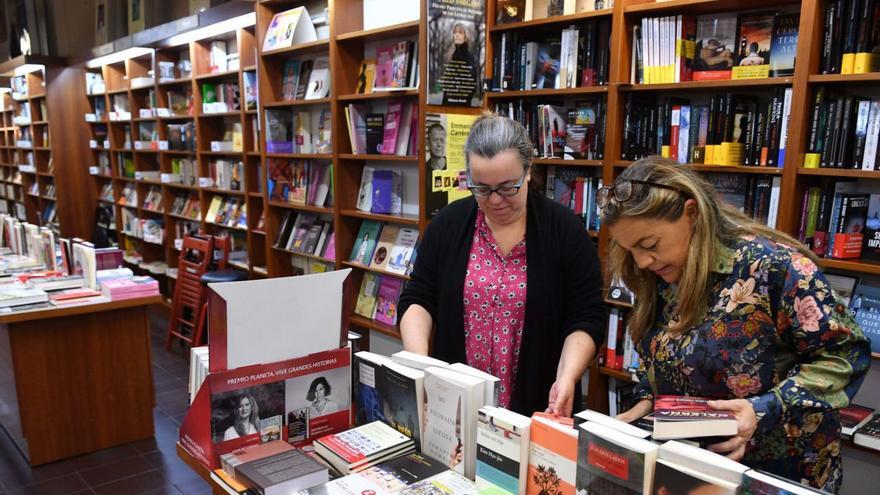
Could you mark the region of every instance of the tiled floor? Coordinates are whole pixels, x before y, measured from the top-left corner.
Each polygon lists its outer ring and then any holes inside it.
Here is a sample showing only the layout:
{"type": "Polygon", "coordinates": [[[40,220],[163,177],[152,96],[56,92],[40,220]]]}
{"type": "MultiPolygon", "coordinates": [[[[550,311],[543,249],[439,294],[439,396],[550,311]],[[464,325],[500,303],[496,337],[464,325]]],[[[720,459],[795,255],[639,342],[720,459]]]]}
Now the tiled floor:
{"type": "Polygon", "coordinates": [[[187,408],[186,403],[188,372],[188,358],[165,351],[166,309],[158,308],[151,312],[151,327],[153,370],[157,406],[154,410],[155,426],[155,438],[113,448],[31,469],[4,432],[0,431],[0,495],[15,494],[44,495],[87,494],[91,495],[182,494],[190,495],[211,494],[210,487],[176,456],[175,445],[178,429],[187,408]]]}

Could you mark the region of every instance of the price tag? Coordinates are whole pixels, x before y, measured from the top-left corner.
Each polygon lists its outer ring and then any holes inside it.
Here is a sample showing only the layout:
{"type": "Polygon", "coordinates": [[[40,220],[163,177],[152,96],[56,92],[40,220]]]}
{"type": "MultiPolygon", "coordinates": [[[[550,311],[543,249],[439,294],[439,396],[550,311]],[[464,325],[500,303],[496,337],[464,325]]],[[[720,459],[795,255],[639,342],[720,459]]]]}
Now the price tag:
{"type": "Polygon", "coordinates": [[[98,145],[97,140],[93,139],[91,139],[90,141],[89,139],[89,144],[90,148],[95,149],[99,148],[98,147],[98,145]]]}
{"type": "Polygon", "coordinates": [[[213,152],[217,152],[222,151],[222,146],[221,142],[215,141],[211,141],[211,151],[213,152]]]}
{"type": "Polygon", "coordinates": [[[183,245],[183,239],[181,238],[179,238],[174,240],[174,245],[177,250],[181,250],[183,245]]]}
{"type": "Polygon", "coordinates": [[[113,111],[112,111],[108,113],[109,120],[114,121],[119,120],[119,115],[117,112],[113,111]]]}
{"type": "Polygon", "coordinates": [[[157,117],[170,117],[171,115],[170,110],[167,108],[157,108],[155,109],[157,117]]]}
{"type": "Polygon", "coordinates": [[[143,175],[141,171],[136,171],[135,174],[135,179],[138,180],[143,180],[143,175]]]}
{"type": "Polygon", "coordinates": [[[145,144],[141,141],[135,141],[134,144],[135,149],[138,150],[144,149],[143,148],[143,144],[145,144]]]}
{"type": "Polygon", "coordinates": [[[139,112],[139,117],[142,118],[151,118],[153,115],[153,109],[148,108],[146,109],[140,109],[139,112]]]}
{"type": "Polygon", "coordinates": [[[110,141],[111,140],[107,139],[103,141],[103,146],[105,149],[109,149],[110,147],[110,141]]]}
{"type": "Polygon", "coordinates": [[[96,122],[97,120],[97,116],[93,113],[89,113],[85,114],[85,120],[88,122],[96,122]]]}
{"type": "Polygon", "coordinates": [[[167,140],[163,140],[158,142],[158,149],[163,151],[167,151],[169,148],[169,144],[167,140]]]}
{"type": "Polygon", "coordinates": [[[89,173],[92,175],[99,175],[99,168],[95,166],[90,166],[89,169],[89,173]]]}
{"type": "Polygon", "coordinates": [[[199,187],[208,188],[213,186],[213,182],[212,178],[208,177],[199,177],[198,181],[199,187]]]}

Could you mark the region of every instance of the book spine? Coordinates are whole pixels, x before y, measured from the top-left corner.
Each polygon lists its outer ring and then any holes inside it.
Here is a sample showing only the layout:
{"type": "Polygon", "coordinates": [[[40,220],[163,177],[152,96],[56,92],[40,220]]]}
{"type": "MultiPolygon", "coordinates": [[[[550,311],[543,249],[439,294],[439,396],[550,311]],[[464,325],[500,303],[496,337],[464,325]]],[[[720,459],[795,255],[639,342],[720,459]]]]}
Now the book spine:
{"type": "Polygon", "coordinates": [[[868,123],[866,134],[865,148],[861,165],[862,170],[870,171],[875,169],[875,163],[878,146],[878,137],[880,137],[880,100],[872,100],[870,104],[868,123]]]}

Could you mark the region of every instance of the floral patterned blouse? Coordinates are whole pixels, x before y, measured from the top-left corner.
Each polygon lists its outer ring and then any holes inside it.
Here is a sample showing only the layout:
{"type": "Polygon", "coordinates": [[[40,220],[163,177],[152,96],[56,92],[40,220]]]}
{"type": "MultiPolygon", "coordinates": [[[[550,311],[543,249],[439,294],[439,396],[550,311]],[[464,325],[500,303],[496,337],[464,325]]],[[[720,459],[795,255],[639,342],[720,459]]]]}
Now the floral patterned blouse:
{"type": "Polygon", "coordinates": [[[746,398],[752,403],[759,421],[742,463],[836,493],[842,481],[839,409],[847,406],[859,387],[870,365],[870,344],[848,310],[831,291],[831,286],[814,263],[791,247],[762,238],[741,238],[732,249],[724,246],[712,272],[715,283],[708,313],[702,323],[677,336],[666,331],[667,325],[675,316],[676,288],[661,280],[658,284],[658,310],[656,324],[638,344],[641,362],[635,394],[637,399],[652,398],[656,394],[681,394],[721,399],[746,398]]]}
{"type": "Polygon", "coordinates": [[[464,285],[464,327],[467,363],[471,366],[498,377],[500,382],[498,398],[498,406],[509,407],[515,382],[522,335],[525,319],[525,308],[527,280],[526,245],[525,239],[519,242],[506,256],[502,255],[481,211],[478,212],[464,285]]]}

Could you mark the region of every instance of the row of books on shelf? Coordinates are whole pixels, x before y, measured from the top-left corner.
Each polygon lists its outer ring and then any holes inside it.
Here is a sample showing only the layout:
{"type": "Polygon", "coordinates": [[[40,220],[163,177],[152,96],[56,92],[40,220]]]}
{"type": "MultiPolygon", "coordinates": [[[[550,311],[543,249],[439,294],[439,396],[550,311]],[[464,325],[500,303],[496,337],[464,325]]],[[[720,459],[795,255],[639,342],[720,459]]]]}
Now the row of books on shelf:
{"type": "Polygon", "coordinates": [[[162,198],[163,197],[161,188],[156,186],[150,186],[141,206],[142,209],[161,212],[163,211],[162,198]]]}
{"type": "Polygon", "coordinates": [[[355,308],[355,313],[365,318],[373,320],[383,324],[392,326],[397,324],[398,314],[397,310],[399,298],[405,284],[404,280],[399,278],[370,272],[366,272],[363,277],[355,308]]]}
{"type": "Polygon", "coordinates": [[[186,194],[180,194],[175,196],[174,200],[171,207],[170,213],[176,215],[196,220],[201,219],[200,204],[198,196],[186,194]]]}
{"type": "Polygon", "coordinates": [[[507,116],[524,124],[537,148],[536,155],[543,158],[553,158],[599,160],[604,157],[605,135],[604,131],[607,105],[605,99],[576,101],[573,107],[559,104],[534,103],[525,100],[497,103],[494,107],[494,112],[507,116]]]}
{"type": "Polygon", "coordinates": [[[602,187],[603,181],[602,177],[593,177],[590,170],[583,168],[548,166],[545,184],[545,193],[547,197],[554,200],[567,207],[582,219],[587,229],[593,231],[598,231],[600,226],[599,211],[595,198],[598,190],[602,187]]]}
{"type": "Polygon", "coordinates": [[[821,86],[816,92],[812,110],[807,151],[804,157],[803,166],[807,168],[849,168],[870,171],[877,168],[878,142],[880,138],[880,100],[850,95],[841,95],[828,92],[821,86]]]}
{"type": "Polygon", "coordinates": [[[370,94],[375,92],[388,91],[415,90],[419,87],[418,54],[418,44],[411,40],[400,40],[389,42],[383,42],[375,47],[375,58],[361,60],[356,87],[356,94],[370,94]]]}
{"type": "Polygon", "coordinates": [[[241,109],[240,92],[239,86],[237,82],[224,82],[220,83],[204,83],[201,85],[202,109],[202,114],[233,112],[241,109]]]}
{"type": "Polygon", "coordinates": [[[550,35],[541,31],[541,40],[535,40],[516,31],[504,31],[496,44],[493,77],[491,81],[493,90],[558,89],[607,85],[609,80],[610,39],[611,27],[610,18],[593,19],[562,29],[561,33],[550,35]]]}
{"type": "Polygon", "coordinates": [[[267,158],[267,164],[269,172],[267,179],[267,192],[270,201],[284,201],[297,205],[305,205],[321,207],[331,207],[333,203],[333,167],[331,163],[325,161],[305,160],[295,160],[276,158],[267,158]]]}
{"type": "Polygon", "coordinates": [[[217,225],[240,229],[247,229],[247,203],[242,199],[234,197],[226,197],[219,195],[214,195],[212,198],[204,219],[205,222],[217,225]]]}
{"type": "Polygon", "coordinates": [[[622,159],[635,160],[652,155],[661,155],[682,163],[781,167],[784,163],[791,106],[792,88],[777,88],[770,99],[765,101],[755,96],[724,93],[711,96],[707,104],[682,98],[666,97],[659,101],[653,96],[628,94],[626,100],[622,159]]]}
{"type": "Polygon", "coordinates": [[[396,169],[385,169],[368,166],[363,166],[356,207],[360,211],[380,214],[399,215],[403,214],[403,171],[396,169]]]}
{"type": "Polygon", "coordinates": [[[824,4],[823,40],[820,63],[820,69],[823,74],[861,74],[880,70],[878,54],[878,44],[880,44],[880,31],[877,26],[880,21],[880,5],[874,0],[830,0],[824,4]]]}
{"type": "Polygon", "coordinates": [[[212,187],[225,190],[236,191],[243,191],[244,163],[240,160],[211,160],[209,163],[209,174],[211,181],[212,187]]]}
{"type": "Polygon", "coordinates": [[[329,66],[329,58],[325,56],[320,56],[313,59],[289,59],[285,62],[282,74],[281,95],[284,100],[310,100],[327,98],[330,92],[331,80],[329,66]]]}
{"type": "Polygon", "coordinates": [[[293,252],[315,256],[330,260],[335,260],[335,234],[332,220],[325,220],[312,213],[299,213],[290,211],[286,213],[279,227],[279,233],[275,243],[275,247],[293,252]]]}
{"type": "Polygon", "coordinates": [[[631,80],[635,84],[675,83],[694,80],[750,79],[793,75],[798,37],[799,13],[771,12],[745,13],[716,13],[697,16],[684,14],[656,17],[645,17],[633,26],[631,80]]]}
{"type": "Polygon", "coordinates": [[[396,100],[388,101],[387,110],[383,113],[374,108],[363,104],[351,104],[345,107],[346,121],[352,152],[356,154],[373,154],[407,156],[412,156],[418,153],[418,108],[412,101],[396,100]]]}
{"type": "Polygon", "coordinates": [[[121,211],[122,231],[125,235],[142,240],[148,243],[162,245],[164,241],[165,228],[164,219],[158,218],[139,218],[136,212],[123,207],[121,211]]]}
{"type": "Polygon", "coordinates": [[[332,151],[331,146],[332,126],[330,108],[325,108],[309,110],[270,109],[266,111],[266,150],[270,153],[328,154],[332,151]]]}
{"type": "Polygon", "coordinates": [[[413,227],[404,227],[389,223],[384,223],[373,220],[364,220],[362,222],[349,257],[350,261],[382,271],[399,275],[406,275],[410,273],[416,256],[416,252],[419,236],[418,229],[413,227]]]}
{"type": "Polygon", "coordinates": [[[863,258],[873,260],[880,260],[880,215],[880,192],[870,184],[863,184],[850,180],[825,180],[819,185],[806,187],[803,192],[800,219],[797,237],[819,255],[832,258],[863,258]]]}
{"type": "Polygon", "coordinates": [[[127,183],[123,188],[119,197],[116,203],[121,206],[128,206],[132,208],[138,208],[138,193],[135,184],[127,183]]]}

